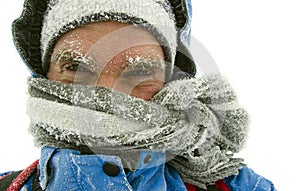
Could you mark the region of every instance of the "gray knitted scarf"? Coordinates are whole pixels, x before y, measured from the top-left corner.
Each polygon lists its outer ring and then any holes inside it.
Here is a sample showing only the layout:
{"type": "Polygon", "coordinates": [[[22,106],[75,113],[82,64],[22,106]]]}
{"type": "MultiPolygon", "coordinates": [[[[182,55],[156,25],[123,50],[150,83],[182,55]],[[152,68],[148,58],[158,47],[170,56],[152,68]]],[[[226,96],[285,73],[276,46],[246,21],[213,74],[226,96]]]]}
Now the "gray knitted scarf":
{"type": "Polygon", "coordinates": [[[177,169],[184,182],[190,183],[205,189],[206,185],[234,174],[243,166],[242,159],[234,158],[234,154],[241,150],[247,134],[248,116],[245,110],[238,105],[235,94],[227,82],[223,77],[215,75],[198,78],[175,81],[169,83],[150,101],[146,101],[107,89],[100,87],[66,84],[45,79],[29,78],[29,90],[28,111],[31,121],[30,130],[33,135],[38,146],[45,146],[49,145],[61,148],[77,149],[85,153],[108,154],[120,156],[125,164],[129,168],[135,168],[124,160],[131,160],[140,150],[146,150],[166,152],[169,157],[168,164],[177,169]]]}

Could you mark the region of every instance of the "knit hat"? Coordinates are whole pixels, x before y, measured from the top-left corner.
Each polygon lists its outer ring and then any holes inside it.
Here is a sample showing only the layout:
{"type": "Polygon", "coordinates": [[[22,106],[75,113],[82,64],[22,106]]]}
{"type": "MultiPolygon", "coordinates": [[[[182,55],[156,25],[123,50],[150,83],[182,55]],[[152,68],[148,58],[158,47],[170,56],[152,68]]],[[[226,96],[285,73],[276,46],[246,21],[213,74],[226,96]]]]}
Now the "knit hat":
{"type": "Polygon", "coordinates": [[[176,53],[177,41],[177,34],[174,14],[168,1],[164,0],[128,0],[124,1],[100,0],[50,0],[48,10],[44,18],[43,26],[41,36],[42,64],[44,71],[49,70],[49,61],[53,47],[56,42],[62,35],[71,30],[87,23],[110,20],[121,22],[126,22],[141,26],[153,34],[163,47],[167,64],[167,71],[173,71],[173,67],[176,53]],[[153,12],[155,9],[155,15],[153,12]]]}
{"type": "Polygon", "coordinates": [[[194,63],[189,52],[183,43],[179,40],[180,34],[188,21],[186,1],[164,0],[128,0],[124,1],[110,0],[25,0],[23,13],[19,19],[15,20],[12,27],[14,40],[19,53],[34,76],[45,76],[48,71],[51,53],[56,42],[62,35],[79,26],[93,22],[106,21],[110,20],[129,23],[143,28],[151,33],[157,40],[161,44],[165,54],[165,59],[167,63],[167,69],[172,73],[175,64],[179,68],[193,76],[196,72],[194,63]]]}

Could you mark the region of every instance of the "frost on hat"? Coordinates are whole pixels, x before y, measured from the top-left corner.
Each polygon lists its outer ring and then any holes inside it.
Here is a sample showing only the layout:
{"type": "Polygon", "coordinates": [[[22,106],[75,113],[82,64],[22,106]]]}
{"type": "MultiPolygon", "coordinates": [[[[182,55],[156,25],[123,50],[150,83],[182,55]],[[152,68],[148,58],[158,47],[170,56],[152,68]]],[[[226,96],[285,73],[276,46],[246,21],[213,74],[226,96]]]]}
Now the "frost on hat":
{"type": "Polygon", "coordinates": [[[51,53],[56,42],[63,34],[79,26],[93,22],[106,21],[110,20],[114,21],[131,23],[135,25],[143,28],[150,32],[157,40],[161,44],[165,54],[165,59],[167,63],[167,75],[171,75],[174,66],[177,44],[177,35],[175,17],[170,4],[168,0],[128,0],[124,1],[114,0],[49,0],[47,13],[44,17],[43,26],[41,34],[41,47],[42,63],[44,72],[48,71],[51,53]]]}

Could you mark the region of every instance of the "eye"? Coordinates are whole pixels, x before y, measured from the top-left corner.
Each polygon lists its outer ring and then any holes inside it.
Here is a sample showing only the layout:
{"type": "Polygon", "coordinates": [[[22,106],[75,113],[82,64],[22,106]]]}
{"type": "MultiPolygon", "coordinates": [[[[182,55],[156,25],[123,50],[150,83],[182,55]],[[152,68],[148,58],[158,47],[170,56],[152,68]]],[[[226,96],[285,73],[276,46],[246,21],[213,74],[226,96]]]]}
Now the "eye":
{"type": "Polygon", "coordinates": [[[61,70],[64,71],[74,72],[78,72],[85,73],[83,72],[90,73],[94,73],[96,69],[96,65],[95,64],[92,60],[81,55],[73,55],[72,53],[68,52],[64,52],[60,54],[58,54],[53,56],[53,60],[51,62],[59,65],[61,70]]]}
{"type": "Polygon", "coordinates": [[[164,62],[163,62],[160,60],[151,60],[149,59],[143,60],[138,59],[140,60],[135,59],[137,60],[130,60],[128,65],[122,74],[122,77],[129,80],[136,80],[141,81],[160,78],[164,72],[164,62]]]}
{"type": "Polygon", "coordinates": [[[147,77],[155,75],[153,74],[155,73],[151,70],[147,69],[140,68],[142,69],[135,69],[125,70],[122,75],[124,77],[147,77]]]}
{"type": "Polygon", "coordinates": [[[76,71],[78,66],[78,64],[66,63],[68,64],[64,64],[62,67],[63,72],[64,71],[68,70],[72,71],[76,71]]]}
{"type": "Polygon", "coordinates": [[[92,71],[90,69],[79,63],[75,62],[76,63],[67,63],[62,66],[62,70],[65,71],[79,72],[83,72],[92,73],[92,71]]]}

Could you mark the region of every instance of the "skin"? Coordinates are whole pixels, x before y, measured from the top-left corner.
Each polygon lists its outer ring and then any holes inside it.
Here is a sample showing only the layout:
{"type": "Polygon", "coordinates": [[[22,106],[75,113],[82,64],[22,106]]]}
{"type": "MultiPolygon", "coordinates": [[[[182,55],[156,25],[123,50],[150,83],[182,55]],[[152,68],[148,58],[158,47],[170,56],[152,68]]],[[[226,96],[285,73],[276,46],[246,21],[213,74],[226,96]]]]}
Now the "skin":
{"type": "Polygon", "coordinates": [[[68,83],[100,86],[112,89],[148,101],[163,87],[165,79],[164,53],[161,47],[157,41],[150,33],[143,29],[131,25],[127,23],[121,23],[113,21],[103,22],[91,23],[70,31],[61,37],[55,45],[51,57],[51,61],[49,71],[47,75],[48,79],[68,83]]]}

